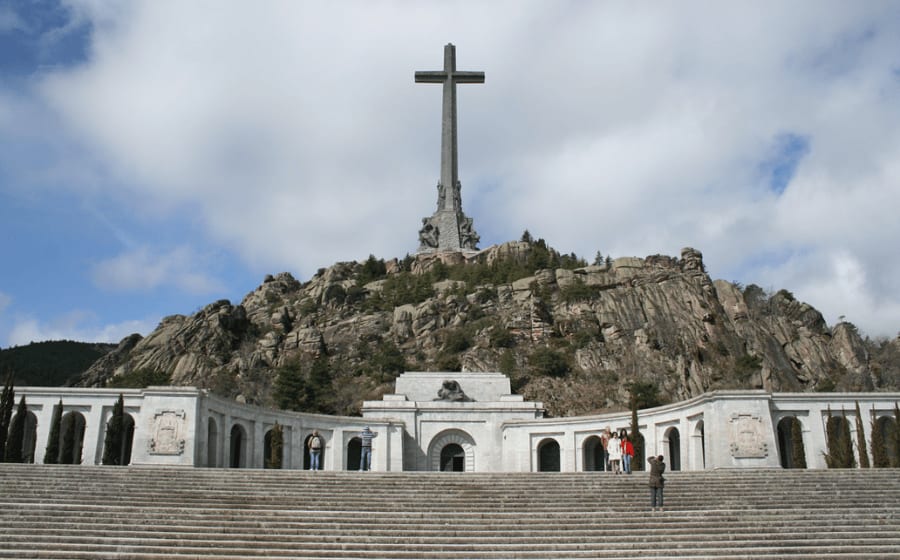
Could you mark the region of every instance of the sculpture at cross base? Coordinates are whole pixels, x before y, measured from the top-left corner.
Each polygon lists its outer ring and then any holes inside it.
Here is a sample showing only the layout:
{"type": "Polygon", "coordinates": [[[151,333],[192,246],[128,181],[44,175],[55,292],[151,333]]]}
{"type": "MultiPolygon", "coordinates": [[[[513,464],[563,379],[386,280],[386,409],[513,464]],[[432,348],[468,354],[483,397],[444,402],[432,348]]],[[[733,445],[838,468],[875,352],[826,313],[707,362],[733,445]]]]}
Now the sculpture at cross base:
{"type": "Polygon", "coordinates": [[[456,83],[484,83],[484,72],[456,71],[455,46],[450,43],[444,47],[444,68],[440,71],[420,71],[415,73],[415,82],[420,83],[441,83],[443,87],[441,159],[441,178],[437,186],[438,193],[437,210],[431,217],[423,218],[423,226],[419,232],[419,252],[475,250],[480,239],[473,227],[472,219],[465,216],[462,210],[461,195],[461,184],[458,178],[457,121],[456,83]]]}

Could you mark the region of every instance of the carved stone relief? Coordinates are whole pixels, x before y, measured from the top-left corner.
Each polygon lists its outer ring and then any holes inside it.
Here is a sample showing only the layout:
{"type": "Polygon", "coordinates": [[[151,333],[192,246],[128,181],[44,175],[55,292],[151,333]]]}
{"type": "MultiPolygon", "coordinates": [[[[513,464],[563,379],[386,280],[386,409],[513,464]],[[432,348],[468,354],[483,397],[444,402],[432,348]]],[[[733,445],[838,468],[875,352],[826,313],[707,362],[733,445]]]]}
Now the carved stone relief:
{"type": "Polygon", "coordinates": [[[149,453],[159,455],[180,455],[184,453],[185,441],[182,435],[184,430],[185,414],[184,410],[161,410],[156,412],[153,418],[150,432],[151,436],[149,443],[149,453]]]}
{"type": "Polygon", "coordinates": [[[758,415],[746,414],[731,414],[731,443],[730,448],[733,458],[764,458],[768,456],[768,446],[764,439],[762,421],[758,415]]]}

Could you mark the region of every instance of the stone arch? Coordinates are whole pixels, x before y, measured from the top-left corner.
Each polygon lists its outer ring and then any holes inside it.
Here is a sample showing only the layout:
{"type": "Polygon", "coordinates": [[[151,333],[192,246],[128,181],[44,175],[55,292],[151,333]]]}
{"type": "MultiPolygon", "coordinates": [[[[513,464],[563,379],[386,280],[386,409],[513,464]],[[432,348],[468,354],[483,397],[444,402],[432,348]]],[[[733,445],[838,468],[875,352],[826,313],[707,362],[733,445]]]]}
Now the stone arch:
{"type": "Polygon", "coordinates": [[[692,444],[693,464],[692,468],[698,470],[706,468],[705,437],[705,425],[704,420],[700,419],[694,427],[692,438],[692,444]]]}
{"type": "MultiPolygon", "coordinates": [[[[9,424],[11,433],[21,423],[22,436],[20,452],[18,456],[22,463],[35,463],[34,454],[36,445],[37,433],[37,416],[30,410],[26,409],[22,417],[22,413],[18,412],[12,417],[9,424]]],[[[11,438],[7,438],[7,447],[11,442],[11,438]]]]}
{"type": "Polygon", "coordinates": [[[60,435],[60,445],[59,464],[81,464],[86,421],[84,417],[80,412],[75,411],[71,411],[63,415],[61,420],[60,435]]]}
{"type": "Polygon", "coordinates": [[[875,429],[879,430],[884,447],[884,454],[889,466],[895,468],[900,467],[900,449],[898,449],[898,443],[896,435],[898,428],[896,420],[889,416],[882,416],[875,421],[875,429]]]}
{"type": "MultiPolygon", "coordinates": [[[[122,436],[119,449],[115,451],[118,458],[116,465],[126,465],[130,464],[132,453],[135,425],[135,421],[132,415],[128,413],[123,413],[122,420],[122,436]]],[[[106,429],[109,430],[109,425],[113,418],[107,421],[106,429]]]]}
{"type": "Polygon", "coordinates": [[[362,439],[357,436],[350,439],[346,450],[347,454],[345,466],[345,470],[360,470],[362,439]]]}
{"type": "Polygon", "coordinates": [[[270,469],[279,469],[283,468],[283,453],[284,443],[282,440],[282,453],[280,461],[273,461],[274,457],[275,449],[273,445],[274,427],[265,432],[263,443],[263,468],[270,469]]]}
{"type": "MultiPolygon", "coordinates": [[[[311,458],[310,454],[309,443],[313,436],[311,432],[304,439],[303,450],[303,469],[308,471],[311,467],[311,458]]],[[[319,432],[319,436],[323,445],[319,458],[319,470],[325,470],[325,447],[328,445],[323,434],[319,432]]],[[[361,438],[354,438],[358,440],[361,447],[361,438]]],[[[359,455],[357,455],[357,466],[359,462],[359,455]]]]}
{"type": "Polygon", "coordinates": [[[209,467],[218,467],[218,454],[219,432],[218,425],[215,419],[211,417],[208,418],[207,437],[207,460],[206,465],[209,467]]]}
{"type": "Polygon", "coordinates": [[[792,415],[782,418],[778,423],[776,428],[779,459],[781,467],[786,469],[799,468],[805,468],[805,459],[803,464],[798,464],[798,454],[805,456],[805,448],[802,436],[802,424],[798,418],[792,415]],[[794,440],[796,433],[800,435],[799,441],[794,440]]]}
{"type": "Polygon", "coordinates": [[[668,455],[668,467],[670,471],[681,471],[681,450],[680,433],[677,427],[671,427],[665,431],[665,436],[666,451],[668,455]]]}
{"type": "Polygon", "coordinates": [[[593,435],[585,439],[582,446],[583,463],[582,467],[584,471],[588,472],[593,471],[605,471],[604,451],[602,446],[602,442],[599,436],[593,435]]]}
{"type": "Polygon", "coordinates": [[[538,457],[538,472],[561,472],[561,453],[560,446],[557,440],[553,438],[547,438],[538,443],[537,449],[538,457]]]}
{"type": "Polygon", "coordinates": [[[851,427],[850,423],[842,413],[840,416],[832,416],[827,419],[826,424],[826,463],[829,468],[852,468],[856,466],[856,461],[851,433],[851,427]]]}
{"type": "Polygon", "coordinates": [[[229,461],[228,466],[231,468],[242,468],[247,466],[247,454],[246,450],[247,446],[247,433],[243,426],[239,424],[234,424],[231,429],[230,434],[229,461]]]}
{"type": "Polygon", "coordinates": [[[432,439],[428,449],[429,465],[430,470],[435,471],[441,471],[446,465],[442,465],[442,455],[446,446],[454,445],[461,449],[463,454],[462,467],[462,472],[474,472],[475,468],[475,460],[474,455],[475,443],[471,436],[462,430],[452,429],[440,433],[432,439]]]}

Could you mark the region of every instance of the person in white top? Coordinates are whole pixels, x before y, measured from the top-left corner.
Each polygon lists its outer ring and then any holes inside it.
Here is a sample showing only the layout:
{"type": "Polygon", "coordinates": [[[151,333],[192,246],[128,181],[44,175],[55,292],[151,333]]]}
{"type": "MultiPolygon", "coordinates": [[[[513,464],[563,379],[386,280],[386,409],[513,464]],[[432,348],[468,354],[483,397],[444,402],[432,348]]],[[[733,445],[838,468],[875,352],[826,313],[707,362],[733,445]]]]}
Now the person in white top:
{"type": "Polygon", "coordinates": [[[622,450],[621,441],[616,433],[614,431],[613,434],[609,440],[607,447],[611,469],[615,474],[621,474],[621,466],[622,450]]]}

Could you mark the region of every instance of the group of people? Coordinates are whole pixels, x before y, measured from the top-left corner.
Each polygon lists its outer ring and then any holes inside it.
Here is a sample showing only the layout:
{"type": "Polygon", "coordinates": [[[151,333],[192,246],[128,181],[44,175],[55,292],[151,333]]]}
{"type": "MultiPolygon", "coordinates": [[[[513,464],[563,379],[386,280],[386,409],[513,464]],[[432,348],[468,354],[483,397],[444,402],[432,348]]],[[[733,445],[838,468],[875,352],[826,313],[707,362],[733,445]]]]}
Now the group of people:
{"type": "Polygon", "coordinates": [[[634,447],[625,429],[623,429],[618,432],[606,428],[600,437],[604,453],[604,470],[611,471],[615,474],[631,474],[632,470],[631,465],[634,454],[634,447]]]}
{"type": "MultiPolygon", "coordinates": [[[[371,430],[368,425],[360,432],[361,448],[359,471],[371,470],[372,444],[373,439],[379,434],[371,430]]],[[[321,461],[321,453],[324,446],[324,441],[317,430],[314,430],[308,439],[307,444],[310,460],[310,470],[316,471],[320,469],[321,461]]]]}
{"type": "MultiPolygon", "coordinates": [[[[634,446],[624,428],[618,432],[607,429],[602,432],[600,437],[603,448],[605,470],[618,474],[622,473],[631,474],[632,470],[632,462],[634,455],[634,446]]],[[[665,480],[663,476],[665,469],[664,457],[661,455],[648,458],[650,468],[649,486],[651,491],[651,511],[662,511],[664,506],[663,491],[665,480]]]]}

